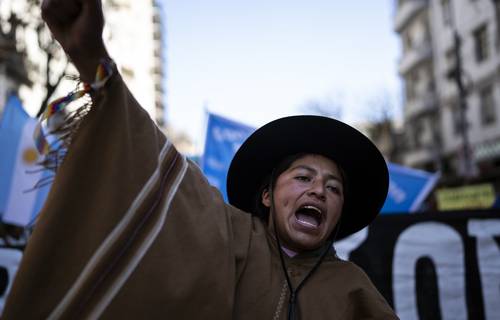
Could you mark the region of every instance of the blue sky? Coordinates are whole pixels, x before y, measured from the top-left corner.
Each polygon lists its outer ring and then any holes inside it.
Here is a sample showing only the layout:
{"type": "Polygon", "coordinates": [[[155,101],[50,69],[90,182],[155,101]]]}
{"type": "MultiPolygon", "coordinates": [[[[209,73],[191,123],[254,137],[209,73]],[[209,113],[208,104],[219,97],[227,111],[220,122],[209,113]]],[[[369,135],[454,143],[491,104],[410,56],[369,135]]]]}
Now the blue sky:
{"type": "Polygon", "coordinates": [[[185,131],[199,147],[202,142],[207,110],[255,127],[282,116],[307,112],[302,106],[309,100],[332,101],[342,106],[341,118],[348,123],[354,124],[369,120],[373,115],[369,102],[384,92],[389,92],[396,107],[400,106],[400,81],[397,71],[397,62],[400,55],[399,40],[393,30],[394,0],[311,1],[279,0],[230,1],[226,0],[198,1],[165,1],[167,69],[167,121],[177,129],[185,131]]]}

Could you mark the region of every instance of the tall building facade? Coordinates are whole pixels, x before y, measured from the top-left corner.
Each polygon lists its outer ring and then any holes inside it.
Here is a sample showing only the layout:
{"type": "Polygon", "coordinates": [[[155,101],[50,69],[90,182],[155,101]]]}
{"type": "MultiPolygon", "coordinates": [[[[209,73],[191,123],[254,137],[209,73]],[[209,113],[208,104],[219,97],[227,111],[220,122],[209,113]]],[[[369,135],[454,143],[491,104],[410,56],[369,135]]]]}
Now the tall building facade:
{"type": "Polygon", "coordinates": [[[495,172],[500,175],[500,41],[498,23],[500,5],[498,0],[397,0],[394,20],[394,27],[402,42],[402,53],[399,63],[399,72],[404,82],[404,128],[406,143],[406,150],[403,156],[403,164],[432,171],[441,170],[444,174],[461,175],[489,174],[495,172]]]}
{"type": "Polygon", "coordinates": [[[164,24],[161,3],[156,0],[137,1],[129,0],[104,0],[103,4],[106,20],[106,26],[104,32],[104,37],[110,53],[115,59],[121,74],[136,98],[151,116],[160,126],[164,125],[165,106],[164,101],[164,83],[165,79],[164,66],[164,44],[162,34],[164,24]]]}
{"type": "Polygon", "coordinates": [[[13,92],[16,92],[21,85],[29,85],[31,84],[27,74],[23,53],[18,51],[16,47],[15,33],[13,30],[7,33],[0,29],[0,116],[9,95],[13,92]]]}
{"type": "MultiPolygon", "coordinates": [[[[125,81],[136,98],[160,127],[164,126],[165,100],[164,84],[165,80],[164,65],[164,42],[163,38],[164,24],[160,0],[145,0],[141,1],[123,0],[102,0],[106,22],[104,33],[104,40],[125,81]]],[[[34,20],[41,19],[38,6],[34,11],[33,5],[27,1],[1,0],[0,5],[0,16],[2,24],[2,36],[0,42],[0,99],[5,99],[7,84],[11,86],[13,91],[18,91],[29,114],[35,115],[40,106],[46,91],[44,86],[45,74],[35,71],[46,65],[45,55],[38,45],[37,32],[32,28],[25,28],[24,32],[16,35],[14,30],[8,28],[13,22],[7,20],[17,17],[19,23],[37,26],[34,20]],[[17,56],[24,55],[20,62],[27,62],[31,66],[24,76],[30,78],[31,82],[18,78],[13,78],[15,66],[20,64],[9,62],[16,54],[17,49],[17,56]],[[27,9],[31,13],[29,22],[25,16],[27,9]],[[38,11],[37,15],[31,12],[38,11]],[[5,34],[7,31],[13,35],[5,34]]],[[[74,81],[63,80],[58,87],[52,98],[58,97],[65,94],[74,88],[74,81]]],[[[56,74],[64,69],[65,59],[61,57],[55,57],[51,64],[56,74]]],[[[75,72],[72,68],[68,68],[70,73],[75,72]]]]}
{"type": "Polygon", "coordinates": [[[20,86],[25,85],[30,85],[33,83],[29,80],[25,58],[27,53],[18,47],[17,27],[24,22],[16,15],[12,15],[8,16],[4,5],[0,1],[0,114],[1,115],[5,104],[10,94],[17,93],[20,86]]]}

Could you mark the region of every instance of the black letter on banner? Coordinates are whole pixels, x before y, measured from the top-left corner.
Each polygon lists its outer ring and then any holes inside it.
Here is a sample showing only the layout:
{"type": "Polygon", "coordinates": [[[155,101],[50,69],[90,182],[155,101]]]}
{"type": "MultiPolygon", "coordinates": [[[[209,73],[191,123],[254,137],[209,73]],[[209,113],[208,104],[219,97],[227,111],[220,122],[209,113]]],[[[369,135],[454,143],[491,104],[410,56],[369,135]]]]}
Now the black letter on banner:
{"type": "Polygon", "coordinates": [[[395,312],[403,319],[414,320],[420,319],[417,307],[416,278],[416,266],[419,258],[428,258],[435,264],[438,282],[441,319],[446,320],[459,320],[467,318],[465,291],[464,253],[461,236],[452,228],[442,223],[426,222],[408,227],[398,238],[395,248],[393,264],[393,291],[395,312]]]}
{"type": "Polygon", "coordinates": [[[483,295],[485,314],[485,319],[500,319],[500,250],[494,238],[500,236],[500,220],[496,219],[476,220],[473,219],[468,222],[468,233],[472,236],[476,237],[478,261],[480,271],[483,295]]]}

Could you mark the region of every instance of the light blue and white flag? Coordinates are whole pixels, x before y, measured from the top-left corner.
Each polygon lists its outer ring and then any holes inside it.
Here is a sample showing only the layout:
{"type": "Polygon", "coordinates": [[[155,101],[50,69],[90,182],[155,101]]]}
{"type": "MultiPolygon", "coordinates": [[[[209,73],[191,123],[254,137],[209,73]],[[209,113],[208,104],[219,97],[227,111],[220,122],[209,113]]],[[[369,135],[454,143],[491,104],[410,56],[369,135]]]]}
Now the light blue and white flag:
{"type": "Polygon", "coordinates": [[[255,129],[241,123],[210,113],[209,112],[207,127],[204,152],[201,159],[201,167],[203,172],[211,184],[219,189],[223,195],[225,200],[227,200],[226,189],[226,182],[227,172],[231,161],[234,155],[244,141],[255,129]]]}
{"type": "Polygon", "coordinates": [[[33,221],[41,208],[48,192],[49,186],[33,189],[37,182],[49,173],[39,170],[42,168],[37,164],[41,159],[34,145],[33,134],[36,124],[36,120],[30,117],[24,110],[18,97],[10,96],[0,119],[0,148],[1,152],[0,161],[0,213],[3,222],[21,226],[26,226],[33,221]]]}

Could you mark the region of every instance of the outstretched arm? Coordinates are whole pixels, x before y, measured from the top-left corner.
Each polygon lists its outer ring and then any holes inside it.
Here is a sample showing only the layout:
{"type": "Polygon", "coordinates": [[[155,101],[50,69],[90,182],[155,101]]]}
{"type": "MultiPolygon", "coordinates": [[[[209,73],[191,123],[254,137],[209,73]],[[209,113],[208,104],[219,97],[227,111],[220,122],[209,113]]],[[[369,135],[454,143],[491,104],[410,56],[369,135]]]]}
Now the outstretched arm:
{"type": "Polygon", "coordinates": [[[42,4],[42,16],[56,40],[60,43],[62,47],[76,67],[80,74],[81,79],[86,82],[93,82],[97,66],[101,60],[109,57],[102,38],[104,19],[101,2],[100,0],[44,0],[42,4]]]}
{"type": "MultiPolygon", "coordinates": [[[[220,194],[210,187],[196,165],[186,160],[167,140],[130,93],[116,71],[105,85],[92,95],[92,104],[87,114],[81,118],[60,166],[25,252],[3,312],[2,319],[81,319],[108,318],[112,319],[159,318],[171,315],[175,318],[230,319],[233,311],[234,282],[230,276],[235,274],[235,251],[246,253],[245,249],[233,250],[231,208],[226,207],[220,194]],[[201,307],[186,308],[194,303],[201,307]]],[[[103,19],[100,0],[44,0],[43,15],[55,37],[76,65],[84,82],[92,82],[99,60],[108,57],[102,38],[103,19]]],[[[250,218],[239,214],[242,226],[238,235],[241,248],[248,248],[250,218]]]]}

